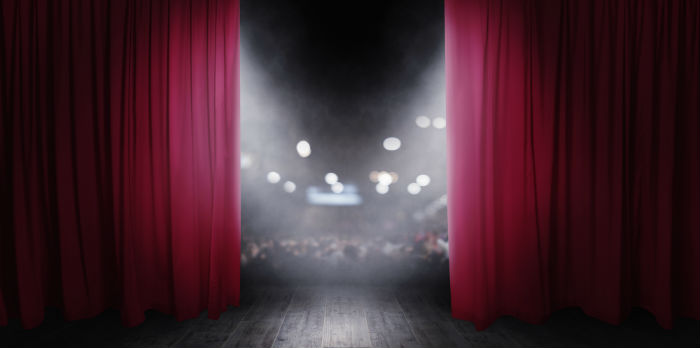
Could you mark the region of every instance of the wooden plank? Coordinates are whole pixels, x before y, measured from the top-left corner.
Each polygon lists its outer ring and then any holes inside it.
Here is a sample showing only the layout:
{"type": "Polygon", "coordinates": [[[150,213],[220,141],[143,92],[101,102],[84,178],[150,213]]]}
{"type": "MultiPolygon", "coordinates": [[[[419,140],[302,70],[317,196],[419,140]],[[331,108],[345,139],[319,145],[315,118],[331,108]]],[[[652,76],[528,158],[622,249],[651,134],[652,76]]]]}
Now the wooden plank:
{"type": "Polygon", "coordinates": [[[365,304],[368,310],[372,310],[387,313],[399,313],[403,314],[403,311],[394,294],[394,290],[389,288],[378,287],[376,288],[371,288],[366,290],[366,302],[365,304]]]}
{"type": "Polygon", "coordinates": [[[186,320],[181,322],[176,320],[173,316],[168,315],[154,311],[150,311],[144,323],[124,331],[124,336],[117,338],[113,344],[126,347],[169,347],[177,341],[188,332],[192,323],[195,319],[186,320]]]}
{"type": "Polygon", "coordinates": [[[450,303],[449,293],[430,291],[423,291],[420,296],[427,305],[432,307],[435,311],[452,322],[456,329],[471,347],[517,347],[522,345],[509,335],[508,331],[496,323],[485,330],[477,331],[471,322],[460,320],[452,317],[450,303]]]}
{"type": "Polygon", "coordinates": [[[250,310],[245,317],[243,321],[249,321],[272,320],[283,319],[291,301],[294,293],[294,289],[286,288],[270,288],[261,291],[257,299],[250,310]]]}
{"type": "Polygon", "coordinates": [[[273,319],[249,321],[241,321],[231,337],[221,346],[225,348],[238,347],[252,348],[255,347],[265,348],[272,347],[283,320],[280,318],[278,319],[273,319]]]}
{"type": "Polygon", "coordinates": [[[539,347],[582,347],[581,343],[571,339],[570,337],[561,336],[545,325],[535,325],[524,322],[512,317],[501,317],[488,329],[507,333],[519,346],[528,347],[536,346],[539,347]]]}
{"type": "Polygon", "coordinates": [[[239,307],[240,308],[231,309],[221,314],[219,318],[215,320],[210,319],[204,316],[194,323],[188,333],[183,336],[179,341],[174,344],[175,347],[210,347],[219,346],[225,342],[245,315],[249,308],[239,307]]]}
{"type": "Polygon", "coordinates": [[[361,292],[356,289],[344,289],[332,288],[327,292],[327,296],[323,342],[323,347],[371,347],[371,341],[367,324],[364,307],[365,300],[361,292]]]}
{"type": "Polygon", "coordinates": [[[260,291],[257,299],[243,319],[222,347],[255,347],[268,348],[272,346],[283,322],[284,318],[293,296],[295,290],[286,288],[271,288],[260,291]]]}
{"type": "Polygon", "coordinates": [[[516,340],[506,331],[499,327],[492,326],[483,331],[477,331],[472,323],[470,322],[455,319],[454,323],[458,331],[465,339],[470,347],[519,347],[523,345],[516,340]]]}
{"type": "Polygon", "coordinates": [[[373,347],[418,347],[419,343],[412,331],[399,304],[394,295],[393,290],[386,288],[372,288],[367,291],[365,307],[368,329],[369,329],[371,342],[373,347]]]}
{"type": "Polygon", "coordinates": [[[322,309],[317,311],[304,311],[288,313],[273,346],[277,348],[294,347],[321,347],[323,334],[324,320],[324,314],[322,309]]]}
{"type": "Polygon", "coordinates": [[[291,347],[321,347],[322,345],[325,309],[325,296],[324,292],[317,289],[309,288],[297,289],[290,305],[279,333],[272,347],[280,348],[291,347]]]}
{"type": "Polygon", "coordinates": [[[367,311],[367,323],[369,330],[371,342],[373,347],[420,347],[420,344],[414,335],[409,324],[402,313],[390,312],[374,310],[367,311]]]}
{"type": "Polygon", "coordinates": [[[406,315],[406,319],[411,327],[414,334],[422,346],[429,347],[463,347],[468,346],[468,342],[463,338],[457,330],[451,319],[442,315],[422,299],[419,292],[409,291],[395,291],[396,297],[401,307],[406,315]]]}
{"type": "Polygon", "coordinates": [[[255,292],[246,290],[241,292],[240,307],[231,307],[225,312],[220,315],[218,319],[209,319],[206,312],[192,324],[192,326],[188,333],[183,336],[179,341],[174,344],[175,347],[217,347],[222,345],[229,337],[248,312],[256,300],[255,292]]]}

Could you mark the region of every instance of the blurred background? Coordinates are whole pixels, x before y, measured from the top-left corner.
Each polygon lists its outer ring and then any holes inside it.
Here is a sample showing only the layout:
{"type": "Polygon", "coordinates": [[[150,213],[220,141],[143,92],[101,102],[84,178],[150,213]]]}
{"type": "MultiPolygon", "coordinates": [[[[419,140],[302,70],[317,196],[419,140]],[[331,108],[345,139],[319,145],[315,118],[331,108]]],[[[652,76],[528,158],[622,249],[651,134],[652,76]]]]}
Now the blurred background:
{"type": "Polygon", "coordinates": [[[446,197],[446,158],[444,64],[444,11],[442,1],[292,1],[242,0],[241,5],[241,65],[242,281],[248,284],[271,283],[343,283],[368,284],[397,283],[448,284],[446,197]]]}

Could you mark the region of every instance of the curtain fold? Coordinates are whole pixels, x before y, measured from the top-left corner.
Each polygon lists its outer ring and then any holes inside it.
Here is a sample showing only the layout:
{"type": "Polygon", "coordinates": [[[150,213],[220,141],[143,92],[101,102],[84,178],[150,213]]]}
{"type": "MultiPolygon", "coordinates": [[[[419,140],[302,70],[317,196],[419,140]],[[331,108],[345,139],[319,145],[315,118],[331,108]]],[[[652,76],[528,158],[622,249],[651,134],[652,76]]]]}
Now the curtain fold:
{"type": "Polygon", "coordinates": [[[483,329],[500,315],[512,315],[530,322],[541,322],[553,311],[566,306],[580,306],[586,313],[614,324],[624,320],[632,306],[640,306],[652,312],[663,327],[671,327],[674,316],[700,317],[700,227],[699,65],[700,2],[692,1],[635,0],[615,1],[446,0],[446,68],[447,88],[450,269],[453,316],[473,321],[483,329]]]}
{"type": "Polygon", "coordinates": [[[144,311],[151,308],[174,314],[179,320],[196,316],[205,308],[213,319],[239,298],[240,226],[239,153],[239,5],[237,0],[61,1],[29,0],[3,0],[0,8],[1,72],[0,99],[2,114],[0,152],[1,160],[0,325],[17,316],[25,327],[34,327],[42,321],[45,306],[59,306],[69,320],[93,316],[110,307],[120,308],[125,325],[135,325],[144,319],[144,311]]]}

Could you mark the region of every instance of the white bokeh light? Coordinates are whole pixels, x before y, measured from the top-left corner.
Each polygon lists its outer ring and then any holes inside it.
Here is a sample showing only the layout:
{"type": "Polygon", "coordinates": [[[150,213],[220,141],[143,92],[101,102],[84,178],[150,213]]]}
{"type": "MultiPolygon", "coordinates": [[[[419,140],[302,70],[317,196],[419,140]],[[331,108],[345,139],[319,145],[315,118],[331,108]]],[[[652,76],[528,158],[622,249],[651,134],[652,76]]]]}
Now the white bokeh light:
{"type": "Polygon", "coordinates": [[[432,123],[434,128],[439,129],[444,129],[446,126],[446,119],[442,117],[437,117],[433,119],[432,123]]]}
{"type": "Polygon", "coordinates": [[[426,128],[430,127],[431,124],[431,120],[426,116],[421,115],[416,118],[416,125],[421,128],[426,128]]]}
{"type": "Polygon", "coordinates": [[[421,190],[421,186],[418,184],[416,183],[412,183],[407,186],[407,190],[410,194],[414,195],[418,194],[421,190]]]}
{"type": "Polygon", "coordinates": [[[386,186],[390,185],[393,181],[391,174],[384,171],[380,172],[377,178],[379,183],[380,184],[386,186]]]}
{"type": "Polygon", "coordinates": [[[267,175],[267,181],[270,183],[274,184],[278,183],[281,179],[281,178],[280,174],[274,171],[270,171],[267,175]]]}
{"type": "Polygon", "coordinates": [[[334,173],[330,172],[325,175],[324,179],[327,184],[332,185],[338,182],[338,176],[334,173]]]}
{"type": "Polygon", "coordinates": [[[417,176],[416,181],[417,184],[424,187],[430,184],[431,180],[429,176],[425,174],[422,174],[417,176]]]}
{"type": "Polygon", "coordinates": [[[375,188],[378,193],[384,195],[382,194],[386,194],[389,190],[389,186],[381,183],[378,183],[375,188]]]}
{"type": "Polygon", "coordinates": [[[399,149],[401,146],[401,140],[395,137],[387,137],[383,142],[383,146],[386,150],[390,151],[394,151],[399,149]]]}
{"type": "Polygon", "coordinates": [[[297,143],[296,148],[297,151],[300,157],[304,158],[308,157],[311,153],[311,148],[309,142],[305,140],[302,140],[297,143]]]}
{"type": "Polygon", "coordinates": [[[343,184],[339,182],[335,182],[335,183],[331,185],[331,191],[337,194],[342,193],[344,188],[344,186],[343,184]]]}
{"type": "Polygon", "coordinates": [[[294,192],[296,190],[296,186],[294,182],[290,181],[287,181],[283,184],[283,188],[285,192],[290,193],[294,192]]]}

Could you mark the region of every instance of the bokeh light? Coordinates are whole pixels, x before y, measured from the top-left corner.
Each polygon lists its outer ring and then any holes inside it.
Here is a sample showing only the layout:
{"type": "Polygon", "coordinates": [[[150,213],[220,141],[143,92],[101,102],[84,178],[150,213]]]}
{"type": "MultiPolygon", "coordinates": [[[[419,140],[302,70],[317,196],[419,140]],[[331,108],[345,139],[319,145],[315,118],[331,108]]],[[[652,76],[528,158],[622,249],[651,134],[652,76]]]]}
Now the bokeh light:
{"type": "Polygon", "coordinates": [[[399,178],[398,173],[394,172],[391,172],[389,173],[392,179],[391,183],[395,183],[397,182],[399,178]]]}
{"type": "Polygon", "coordinates": [[[369,177],[371,182],[376,183],[378,182],[379,171],[371,171],[369,177]]]}
{"type": "Polygon", "coordinates": [[[333,173],[334,172],[330,172],[325,175],[324,179],[327,184],[332,185],[338,182],[338,178],[337,174],[333,173]]]}
{"type": "Polygon", "coordinates": [[[343,184],[339,182],[335,182],[335,183],[331,185],[331,191],[334,193],[339,194],[343,192],[344,186],[343,184]]]}
{"type": "Polygon", "coordinates": [[[389,192],[389,186],[381,183],[379,183],[375,186],[376,192],[383,195],[389,192]]]}
{"type": "Polygon", "coordinates": [[[395,137],[387,137],[383,142],[383,146],[386,150],[390,151],[394,151],[398,150],[401,146],[401,140],[395,137]]]}
{"type": "Polygon", "coordinates": [[[431,124],[431,120],[426,116],[421,115],[416,118],[416,125],[421,128],[426,128],[430,127],[431,124]]]}
{"type": "Polygon", "coordinates": [[[386,186],[390,185],[393,181],[393,179],[389,172],[383,171],[378,174],[378,180],[379,184],[386,186]]]}
{"type": "Polygon", "coordinates": [[[311,148],[309,142],[305,140],[302,140],[297,143],[296,148],[297,151],[300,157],[305,158],[310,156],[311,152],[311,148]]]}
{"type": "Polygon", "coordinates": [[[267,175],[267,181],[270,183],[274,184],[278,183],[281,179],[281,178],[280,174],[274,171],[270,171],[267,175]]]}
{"type": "Polygon", "coordinates": [[[296,185],[294,182],[290,181],[286,181],[283,185],[283,188],[285,192],[289,193],[293,193],[296,189],[296,185]]]}
{"type": "Polygon", "coordinates": [[[429,176],[425,174],[422,174],[417,176],[416,181],[417,184],[424,187],[430,184],[431,180],[429,176]]]}
{"type": "Polygon", "coordinates": [[[433,122],[433,127],[437,129],[444,129],[446,126],[446,119],[442,117],[437,117],[433,119],[432,124],[433,122]]]}

